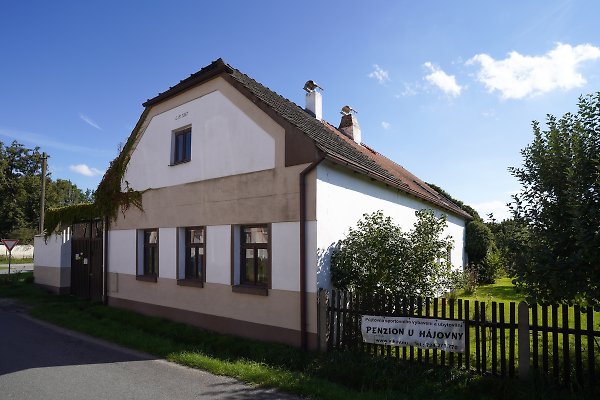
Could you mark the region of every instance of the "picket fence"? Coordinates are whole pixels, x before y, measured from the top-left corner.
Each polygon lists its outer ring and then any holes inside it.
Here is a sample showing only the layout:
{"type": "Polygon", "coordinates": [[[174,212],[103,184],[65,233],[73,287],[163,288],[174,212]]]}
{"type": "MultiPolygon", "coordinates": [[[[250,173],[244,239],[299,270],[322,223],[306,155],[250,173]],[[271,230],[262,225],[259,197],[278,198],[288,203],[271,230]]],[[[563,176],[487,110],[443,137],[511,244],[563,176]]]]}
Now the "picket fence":
{"type": "Polygon", "coordinates": [[[371,354],[375,356],[395,357],[401,359],[436,366],[445,366],[469,369],[481,374],[489,374],[506,377],[530,378],[534,373],[542,378],[582,387],[596,385],[600,379],[600,368],[599,319],[590,307],[560,305],[539,305],[535,304],[474,301],[460,299],[432,298],[372,295],[360,295],[356,293],[335,290],[319,292],[319,331],[321,349],[340,349],[371,354]],[[440,350],[372,344],[363,342],[361,331],[361,319],[363,315],[398,317],[417,317],[465,321],[465,353],[457,353],[440,350]]]}

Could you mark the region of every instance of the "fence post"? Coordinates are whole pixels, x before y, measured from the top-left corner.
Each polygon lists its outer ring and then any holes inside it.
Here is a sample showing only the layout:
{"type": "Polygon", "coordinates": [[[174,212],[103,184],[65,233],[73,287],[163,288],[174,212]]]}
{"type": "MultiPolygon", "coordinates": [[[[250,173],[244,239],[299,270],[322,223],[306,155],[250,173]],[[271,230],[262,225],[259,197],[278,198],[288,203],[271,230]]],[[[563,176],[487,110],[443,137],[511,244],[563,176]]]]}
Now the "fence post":
{"type": "Polygon", "coordinates": [[[318,334],[318,350],[321,352],[327,352],[327,334],[329,330],[327,326],[327,300],[328,298],[326,289],[320,288],[318,295],[317,326],[318,334]]]}
{"type": "Polygon", "coordinates": [[[523,301],[519,303],[518,310],[518,376],[522,379],[526,379],[529,377],[530,361],[530,350],[529,327],[529,305],[523,301]]]}

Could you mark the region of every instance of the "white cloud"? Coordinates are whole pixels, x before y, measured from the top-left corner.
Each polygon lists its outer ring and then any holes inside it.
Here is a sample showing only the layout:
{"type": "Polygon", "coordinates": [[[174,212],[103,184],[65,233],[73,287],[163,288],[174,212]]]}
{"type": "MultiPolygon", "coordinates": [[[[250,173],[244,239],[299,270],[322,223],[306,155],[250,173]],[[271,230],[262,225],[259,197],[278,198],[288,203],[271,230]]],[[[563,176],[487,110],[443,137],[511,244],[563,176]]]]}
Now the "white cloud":
{"type": "Polygon", "coordinates": [[[456,79],[454,75],[449,75],[441,69],[435,65],[434,66],[431,62],[427,62],[423,65],[431,71],[431,74],[426,75],[424,79],[441,90],[445,93],[452,96],[456,97],[460,95],[462,90],[461,86],[457,84],[456,79]]]}
{"type": "Polygon", "coordinates": [[[368,77],[373,78],[377,80],[379,84],[383,84],[388,81],[390,81],[389,72],[380,68],[377,64],[373,64],[374,70],[370,73],[369,73],[368,77]]]}
{"type": "Polygon", "coordinates": [[[102,129],[97,123],[87,116],[83,114],[80,113],[79,115],[82,120],[91,126],[99,130],[103,130],[102,129]]]}
{"type": "Polygon", "coordinates": [[[89,177],[98,176],[103,174],[103,171],[99,170],[95,168],[91,168],[85,164],[79,164],[75,165],[70,165],[69,168],[72,171],[89,177]]]}
{"type": "Polygon", "coordinates": [[[467,61],[467,65],[479,64],[480,68],[476,76],[477,80],[484,84],[489,92],[499,91],[503,99],[519,99],[549,92],[558,89],[566,90],[582,86],[587,82],[578,69],[584,61],[600,59],[600,48],[587,44],[578,45],[574,47],[568,44],[557,43],[555,48],[541,56],[532,56],[522,55],[515,51],[509,53],[508,57],[502,60],[496,60],[487,54],[479,54],[467,61]]]}
{"type": "Polygon", "coordinates": [[[406,83],[405,81],[403,91],[399,94],[394,95],[396,98],[413,96],[417,94],[420,89],[421,89],[419,84],[417,83],[406,83]]]}
{"type": "Polygon", "coordinates": [[[384,130],[388,130],[391,126],[390,123],[384,121],[380,123],[382,124],[381,125],[384,130]]]}

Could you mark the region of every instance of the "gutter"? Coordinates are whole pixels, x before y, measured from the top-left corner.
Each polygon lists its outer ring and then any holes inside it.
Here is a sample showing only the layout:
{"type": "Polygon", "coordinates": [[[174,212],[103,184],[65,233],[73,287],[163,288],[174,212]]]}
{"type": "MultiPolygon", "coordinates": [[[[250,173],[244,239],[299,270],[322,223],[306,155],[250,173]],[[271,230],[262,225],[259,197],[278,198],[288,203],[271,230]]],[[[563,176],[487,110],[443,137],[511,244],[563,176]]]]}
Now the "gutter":
{"type": "Polygon", "coordinates": [[[307,336],[307,317],[306,294],[306,273],[307,269],[306,250],[306,175],[314,169],[325,159],[325,155],[320,155],[318,159],[310,164],[303,170],[299,173],[300,197],[300,282],[300,321],[301,343],[301,348],[304,350],[308,350],[307,336]]]}

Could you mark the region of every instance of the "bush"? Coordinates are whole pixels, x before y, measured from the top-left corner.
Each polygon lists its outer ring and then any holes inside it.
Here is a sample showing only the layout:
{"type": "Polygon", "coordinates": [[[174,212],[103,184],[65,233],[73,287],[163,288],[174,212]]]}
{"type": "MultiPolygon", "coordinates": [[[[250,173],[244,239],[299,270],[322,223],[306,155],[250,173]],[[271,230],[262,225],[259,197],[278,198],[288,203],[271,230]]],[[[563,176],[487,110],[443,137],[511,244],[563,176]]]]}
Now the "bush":
{"type": "Polygon", "coordinates": [[[452,241],[450,236],[442,238],[442,233],[446,225],[445,217],[437,218],[431,210],[421,210],[416,212],[417,220],[412,231],[404,232],[380,211],[370,214],[364,214],[355,229],[351,228],[346,238],[338,242],[331,258],[332,283],[337,289],[352,290],[363,293],[373,293],[384,294],[399,293],[405,295],[435,296],[455,287],[455,279],[449,259],[452,241]]]}

